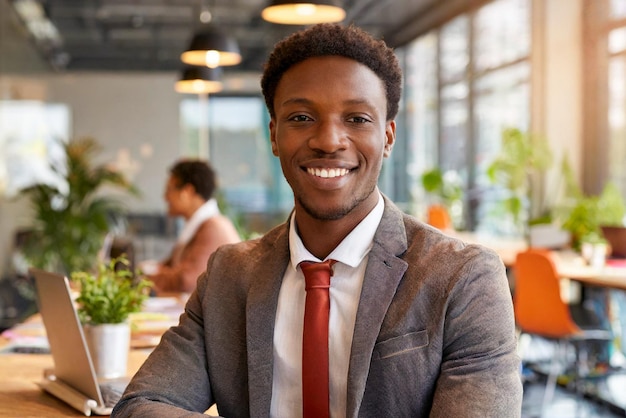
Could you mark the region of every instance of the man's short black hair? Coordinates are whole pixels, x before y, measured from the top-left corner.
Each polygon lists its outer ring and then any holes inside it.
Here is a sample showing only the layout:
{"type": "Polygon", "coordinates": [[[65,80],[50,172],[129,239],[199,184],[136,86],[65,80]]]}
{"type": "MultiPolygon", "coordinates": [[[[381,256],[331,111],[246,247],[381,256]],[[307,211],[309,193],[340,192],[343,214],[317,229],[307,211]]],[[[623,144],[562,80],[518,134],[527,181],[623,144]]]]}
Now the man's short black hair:
{"type": "Polygon", "coordinates": [[[189,184],[193,186],[198,194],[206,200],[211,198],[216,187],[216,176],[214,171],[210,165],[206,162],[201,160],[184,159],[177,162],[170,169],[170,175],[180,182],[179,187],[189,184]]]}
{"type": "Polygon", "coordinates": [[[275,117],[274,99],[277,86],[284,73],[294,65],[312,57],[325,56],[341,56],[352,59],[370,68],[383,82],[386,90],[387,108],[386,120],[392,120],[397,115],[402,85],[402,73],[397,58],[392,49],[387,46],[384,41],[373,38],[370,34],[355,26],[343,26],[339,24],[318,24],[293,34],[276,44],[265,65],[261,83],[262,90],[270,116],[275,117]]]}

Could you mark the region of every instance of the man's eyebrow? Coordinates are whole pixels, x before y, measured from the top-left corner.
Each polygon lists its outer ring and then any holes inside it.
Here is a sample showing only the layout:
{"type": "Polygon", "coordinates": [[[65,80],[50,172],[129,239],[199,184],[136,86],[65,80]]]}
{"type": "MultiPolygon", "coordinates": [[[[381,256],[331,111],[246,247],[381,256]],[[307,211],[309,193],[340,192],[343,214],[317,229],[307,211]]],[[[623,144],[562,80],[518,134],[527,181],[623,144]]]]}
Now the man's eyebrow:
{"type": "MultiPolygon", "coordinates": [[[[295,104],[311,105],[315,102],[305,98],[296,97],[290,98],[280,103],[281,106],[295,104]]],[[[365,99],[350,99],[342,102],[342,104],[347,105],[364,105],[373,106],[369,100],[365,99]]]]}
{"type": "Polygon", "coordinates": [[[370,101],[366,99],[351,99],[343,102],[344,104],[351,105],[363,105],[374,106],[371,101],[370,101]]]}
{"type": "Polygon", "coordinates": [[[285,105],[296,104],[303,104],[308,105],[314,103],[310,100],[305,98],[295,97],[293,98],[289,98],[279,104],[283,106],[285,105]]]}

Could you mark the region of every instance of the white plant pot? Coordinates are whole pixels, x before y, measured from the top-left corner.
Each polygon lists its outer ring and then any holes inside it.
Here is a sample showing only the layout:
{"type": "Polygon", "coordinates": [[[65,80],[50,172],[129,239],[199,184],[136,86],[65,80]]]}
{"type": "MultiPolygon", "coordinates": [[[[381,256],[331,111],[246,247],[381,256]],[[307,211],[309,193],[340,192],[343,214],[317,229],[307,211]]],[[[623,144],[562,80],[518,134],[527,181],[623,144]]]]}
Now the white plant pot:
{"type": "Polygon", "coordinates": [[[606,257],[609,250],[607,243],[597,243],[583,242],[581,249],[581,254],[583,258],[587,263],[589,265],[593,267],[600,268],[604,266],[606,262],[606,257]]]}
{"type": "Polygon", "coordinates": [[[85,335],[97,377],[100,379],[118,378],[126,375],[127,371],[127,364],[130,345],[130,326],[128,322],[118,324],[84,325],[85,335]]]}

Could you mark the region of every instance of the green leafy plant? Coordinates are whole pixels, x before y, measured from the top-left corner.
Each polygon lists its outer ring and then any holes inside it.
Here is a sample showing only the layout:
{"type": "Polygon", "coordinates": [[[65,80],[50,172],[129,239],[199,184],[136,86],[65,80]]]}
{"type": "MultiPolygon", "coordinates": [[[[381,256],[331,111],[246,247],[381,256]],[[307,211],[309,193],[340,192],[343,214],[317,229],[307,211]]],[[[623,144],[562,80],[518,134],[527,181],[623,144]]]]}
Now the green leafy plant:
{"type": "Polygon", "coordinates": [[[540,213],[542,217],[547,210],[543,201],[533,194],[533,186],[535,179],[540,180],[545,171],[551,167],[553,160],[552,153],[546,140],[523,132],[515,127],[503,130],[501,138],[502,142],[501,151],[488,167],[486,173],[491,182],[501,186],[507,191],[507,195],[501,203],[506,213],[510,214],[515,224],[526,233],[526,228],[531,221],[533,211],[540,213]]]}
{"type": "Polygon", "coordinates": [[[573,248],[579,250],[583,241],[590,241],[597,237],[602,237],[601,226],[623,226],[623,220],[626,213],[626,206],[624,199],[616,185],[612,182],[608,182],[603,189],[600,195],[584,195],[579,188],[571,187],[571,195],[569,199],[572,203],[564,211],[562,227],[571,233],[572,237],[572,244],[573,248]]]}
{"type": "Polygon", "coordinates": [[[430,203],[443,205],[448,211],[456,229],[462,229],[463,225],[463,221],[462,217],[463,211],[463,188],[459,177],[456,172],[450,171],[443,173],[441,169],[436,167],[423,173],[421,177],[421,183],[426,193],[434,197],[435,201],[430,203]]]}
{"type": "Polygon", "coordinates": [[[598,226],[623,226],[624,218],[626,214],[626,204],[620,191],[616,184],[612,182],[607,182],[600,196],[598,203],[598,226]]]}
{"type": "Polygon", "coordinates": [[[456,177],[452,178],[452,173],[444,173],[438,168],[434,168],[423,173],[421,179],[424,190],[429,193],[438,197],[444,205],[449,206],[455,202],[461,200],[463,196],[463,190],[459,181],[455,181],[456,177]]]}
{"type": "Polygon", "coordinates": [[[71,280],[79,284],[80,291],[76,301],[78,305],[77,311],[82,323],[92,325],[121,323],[127,320],[130,314],[140,311],[143,303],[149,295],[149,290],[152,286],[151,282],[144,279],[134,282],[132,273],[128,268],[129,262],[124,255],[107,262],[102,262],[98,264],[97,272],[79,271],[71,273],[71,280]]]}
{"type": "Polygon", "coordinates": [[[137,195],[137,190],[119,173],[103,165],[94,165],[91,158],[102,149],[93,138],[84,138],[63,144],[66,162],[65,168],[52,166],[53,170],[61,175],[66,181],[68,187],[64,190],[47,184],[41,184],[25,189],[21,193],[28,198],[34,212],[34,225],[25,244],[24,253],[27,259],[33,266],[66,274],[76,271],[92,268],[96,263],[98,251],[102,248],[104,238],[114,225],[122,219],[124,211],[121,201],[103,193],[104,186],[112,186],[122,191],[137,195]]]}

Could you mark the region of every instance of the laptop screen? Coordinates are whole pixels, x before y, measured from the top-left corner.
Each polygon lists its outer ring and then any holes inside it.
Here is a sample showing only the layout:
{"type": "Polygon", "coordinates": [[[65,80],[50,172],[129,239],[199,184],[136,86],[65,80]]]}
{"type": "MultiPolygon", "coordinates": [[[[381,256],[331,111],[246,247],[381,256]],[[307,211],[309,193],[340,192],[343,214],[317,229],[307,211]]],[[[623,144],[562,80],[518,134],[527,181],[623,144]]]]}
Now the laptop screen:
{"type": "Polygon", "coordinates": [[[87,346],[81,323],[80,322],[71,296],[68,278],[64,276],[36,269],[30,269],[30,273],[35,277],[40,312],[42,317],[54,362],[54,373],[57,378],[102,405],[102,397],[98,384],[95,371],[87,346]]]}

